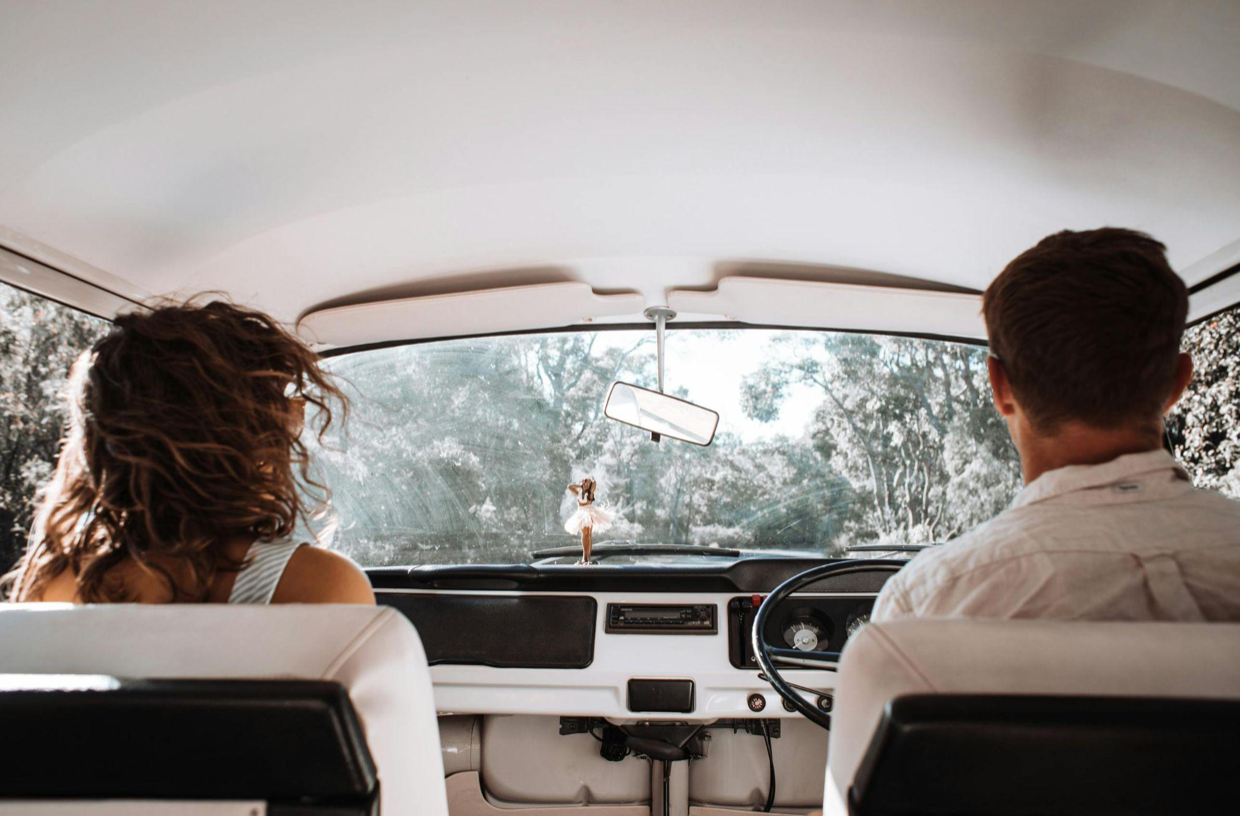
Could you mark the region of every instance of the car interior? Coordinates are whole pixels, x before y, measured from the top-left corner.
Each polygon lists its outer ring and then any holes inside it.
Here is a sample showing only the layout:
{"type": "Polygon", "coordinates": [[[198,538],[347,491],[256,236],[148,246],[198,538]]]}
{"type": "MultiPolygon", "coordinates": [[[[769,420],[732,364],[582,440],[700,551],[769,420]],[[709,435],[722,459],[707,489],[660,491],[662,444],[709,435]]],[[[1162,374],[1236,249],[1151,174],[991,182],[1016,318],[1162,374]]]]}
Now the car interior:
{"type": "Polygon", "coordinates": [[[1019,462],[988,394],[981,293],[1009,259],[1051,231],[1121,224],[1157,235],[1189,290],[1190,326],[1240,305],[1240,5],[1234,0],[1052,0],[1044,2],[793,0],[532,0],[109,2],[0,0],[0,285],[27,314],[57,314],[58,340],[81,351],[119,314],[205,291],[269,313],[309,345],[351,398],[349,424],[320,437],[310,416],[303,437],[332,501],[303,533],[364,568],[378,605],[0,604],[0,816],[346,816],[723,816],[736,813],[1045,816],[1236,812],[1230,768],[1240,751],[1240,624],[962,620],[868,621],[881,587],[911,559],[1001,512],[1020,488],[1019,462]]]}

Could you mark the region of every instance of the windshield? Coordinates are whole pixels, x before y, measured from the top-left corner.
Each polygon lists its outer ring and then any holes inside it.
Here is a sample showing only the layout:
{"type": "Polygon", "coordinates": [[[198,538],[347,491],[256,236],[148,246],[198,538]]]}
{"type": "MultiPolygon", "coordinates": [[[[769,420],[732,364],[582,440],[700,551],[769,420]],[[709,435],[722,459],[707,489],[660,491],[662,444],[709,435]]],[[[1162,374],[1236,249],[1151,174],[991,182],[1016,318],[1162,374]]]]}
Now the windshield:
{"type": "Polygon", "coordinates": [[[598,481],[597,502],[616,515],[610,529],[595,534],[596,551],[605,556],[610,543],[616,560],[654,562],[686,557],[684,553],[737,557],[753,550],[867,557],[947,540],[1005,508],[1019,487],[1017,459],[1002,422],[990,403],[983,348],[941,341],[827,332],[681,328],[667,332],[666,385],[668,392],[719,412],[718,434],[708,448],[664,439],[603,417],[609,385],[618,380],[656,388],[655,332],[648,330],[584,331],[441,341],[342,354],[323,361],[343,382],[354,403],[347,428],[314,448],[317,474],[333,493],[334,546],[366,566],[531,562],[545,549],[580,546],[564,525],[577,506],[566,486],[588,476],[598,481]]]}

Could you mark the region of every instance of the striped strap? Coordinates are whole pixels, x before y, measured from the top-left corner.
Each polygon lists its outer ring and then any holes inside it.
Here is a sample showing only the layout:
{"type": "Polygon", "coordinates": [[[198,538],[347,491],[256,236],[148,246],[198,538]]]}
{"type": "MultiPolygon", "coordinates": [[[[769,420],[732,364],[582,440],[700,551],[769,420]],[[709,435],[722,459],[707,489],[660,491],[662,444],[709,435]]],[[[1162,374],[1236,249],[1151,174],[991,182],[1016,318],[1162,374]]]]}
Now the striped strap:
{"type": "Polygon", "coordinates": [[[269,604],[285,568],[296,549],[301,546],[301,542],[262,543],[256,542],[250,546],[248,562],[237,575],[228,600],[229,604],[269,604]]]}

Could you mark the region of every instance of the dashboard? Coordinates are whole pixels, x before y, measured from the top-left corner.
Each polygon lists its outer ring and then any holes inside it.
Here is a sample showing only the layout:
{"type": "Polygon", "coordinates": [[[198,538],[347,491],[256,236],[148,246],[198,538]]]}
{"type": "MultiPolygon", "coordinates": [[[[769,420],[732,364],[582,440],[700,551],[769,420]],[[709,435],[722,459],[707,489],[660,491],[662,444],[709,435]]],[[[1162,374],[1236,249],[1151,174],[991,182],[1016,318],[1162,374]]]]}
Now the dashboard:
{"type": "MultiPolygon", "coordinates": [[[[370,571],[379,602],[400,609],[418,628],[431,668],[437,710],[444,714],[530,714],[605,717],[619,723],[655,720],[702,721],[743,716],[794,717],[757,671],[748,642],[757,602],[783,580],[823,561],[814,559],[747,559],[724,567],[692,568],[645,566],[444,567],[370,571]]],[[[894,573],[878,571],[830,578],[791,597],[769,620],[767,641],[801,650],[840,651],[850,634],[863,624],[884,581],[894,573]]],[[[804,692],[807,699],[828,699],[835,682],[834,671],[788,668],[796,684],[819,693],[804,692]]]]}

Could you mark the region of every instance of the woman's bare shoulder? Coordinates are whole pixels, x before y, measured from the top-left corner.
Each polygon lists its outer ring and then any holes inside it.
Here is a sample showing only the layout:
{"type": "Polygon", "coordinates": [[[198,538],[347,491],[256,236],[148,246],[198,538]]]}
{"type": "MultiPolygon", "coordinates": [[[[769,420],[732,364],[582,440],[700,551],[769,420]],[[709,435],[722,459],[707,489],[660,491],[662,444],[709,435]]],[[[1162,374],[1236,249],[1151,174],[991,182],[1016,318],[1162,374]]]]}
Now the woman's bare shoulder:
{"type": "Polygon", "coordinates": [[[312,546],[301,546],[291,557],[272,598],[272,603],[330,603],[374,605],[375,599],[371,584],[365,573],[349,558],[339,553],[312,546]]]}

